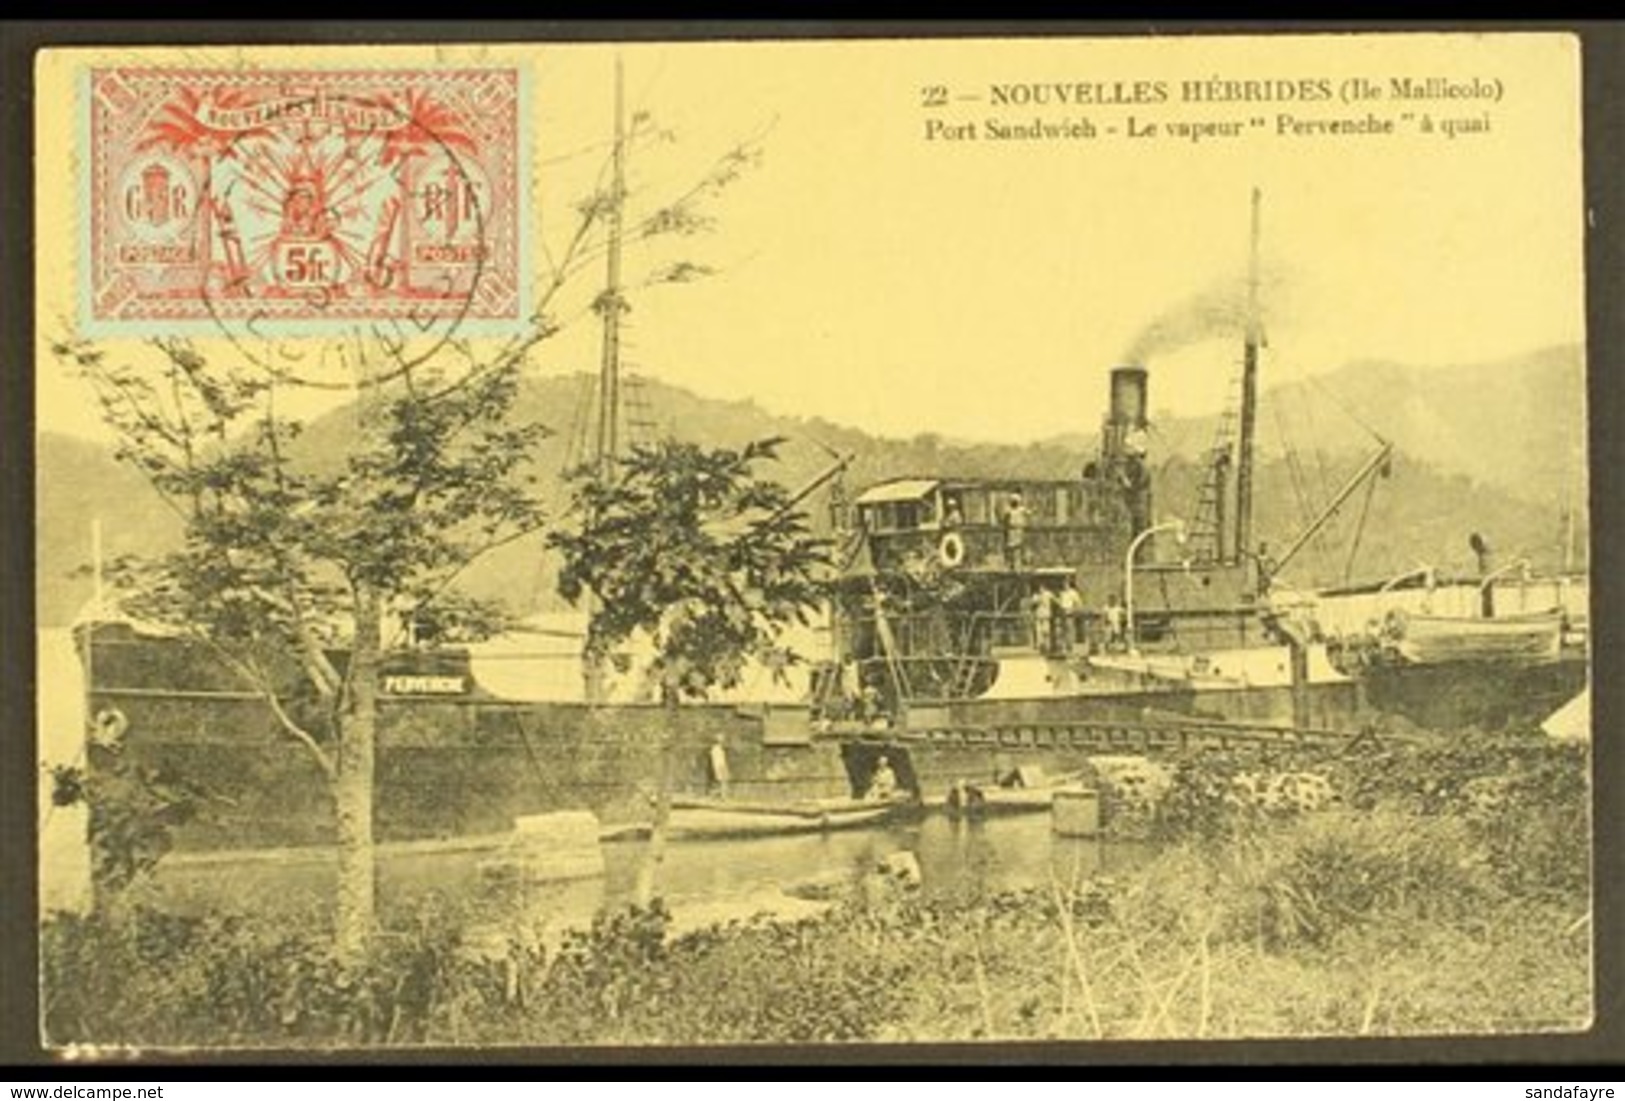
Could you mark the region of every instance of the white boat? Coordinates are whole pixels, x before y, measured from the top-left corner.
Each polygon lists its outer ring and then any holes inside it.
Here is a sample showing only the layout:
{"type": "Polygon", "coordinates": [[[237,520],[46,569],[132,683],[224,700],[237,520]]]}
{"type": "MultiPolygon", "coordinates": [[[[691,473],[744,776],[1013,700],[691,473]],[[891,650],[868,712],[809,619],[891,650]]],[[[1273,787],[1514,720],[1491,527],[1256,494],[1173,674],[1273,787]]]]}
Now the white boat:
{"type": "Polygon", "coordinates": [[[1510,661],[1524,663],[1557,661],[1561,647],[1563,615],[1556,610],[1540,614],[1486,618],[1450,617],[1419,615],[1394,615],[1391,628],[1395,633],[1395,649],[1407,662],[1426,665],[1468,661],[1510,661]]]}

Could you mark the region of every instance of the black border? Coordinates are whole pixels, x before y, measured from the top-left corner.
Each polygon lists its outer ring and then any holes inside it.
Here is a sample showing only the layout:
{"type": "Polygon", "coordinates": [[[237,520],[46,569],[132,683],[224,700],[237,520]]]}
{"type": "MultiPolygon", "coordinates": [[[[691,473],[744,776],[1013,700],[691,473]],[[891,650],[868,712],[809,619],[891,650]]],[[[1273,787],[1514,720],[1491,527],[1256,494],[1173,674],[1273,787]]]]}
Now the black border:
{"type": "Polygon", "coordinates": [[[1625,465],[1620,438],[1623,397],[1614,379],[1625,342],[1625,301],[1620,232],[1625,175],[1621,104],[1625,99],[1625,25],[1617,21],[1255,21],[979,22],[801,21],[504,22],[45,22],[0,24],[0,116],[6,156],[0,171],[0,270],[8,279],[0,304],[0,335],[11,368],[0,372],[0,513],[7,521],[0,543],[0,652],[4,743],[0,750],[0,1067],[17,1067],[19,1083],[63,1077],[127,1081],[161,1080],[385,1078],[390,1070],[422,1080],[437,1066],[452,1080],[540,1068],[657,1066],[675,1070],[801,1066],[1067,1066],[1083,1077],[1108,1079],[1128,1067],[1178,1067],[1197,1078],[1257,1077],[1268,1066],[1298,1077],[1373,1077],[1486,1077],[1578,1078],[1583,1067],[1625,1066],[1625,977],[1620,962],[1625,930],[1625,760],[1618,729],[1621,689],[1613,675],[1621,639],[1620,578],[1625,521],[1614,473],[1625,465]],[[304,1052],[203,1053],[90,1063],[62,1063],[38,1048],[35,841],[33,446],[33,144],[52,137],[33,133],[33,55],[41,47],[83,45],[310,44],[747,39],[1325,33],[1419,31],[1568,31],[1582,42],[1591,492],[1596,815],[1597,1026],[1573,1036],[1354,1040],[710,1048],[423,1050],[312,1055],[304,1052]]]}

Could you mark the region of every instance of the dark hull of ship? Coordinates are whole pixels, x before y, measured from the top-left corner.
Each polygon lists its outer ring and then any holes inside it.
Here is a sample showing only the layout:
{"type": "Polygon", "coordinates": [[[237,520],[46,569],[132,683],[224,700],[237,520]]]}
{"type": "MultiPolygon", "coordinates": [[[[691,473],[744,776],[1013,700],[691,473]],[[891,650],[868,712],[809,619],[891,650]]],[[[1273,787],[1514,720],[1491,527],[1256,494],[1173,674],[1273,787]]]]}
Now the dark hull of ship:
{"type": "MultiPolygon", "coordinates": [[[[1137,727],[1191,721],[1357,732],[1368,727],[1454,732],[1466,727],[1532,729],[1582,688],[1587,668],[1578,657],[1532,667],[1491,663],[1372,670],[1356,682],[1215,690],[1186,686],[1148,686],[1028,699],[968,700],[915,710],[890,728],[821,730],[801,708],[736,705],[685,706],[675,716],[655,706],[514,702],[489,695],[472,682],[466,655],[448,652],[397,656],[388,667],[407,690],[467,680],[459,696],[388,694],[381,699],[375,828],[381,841],[440,839],[503,833],[520,817],[562,810],[591,809],[608,828],[646,820],[662,774],[676,792],[704,793],[709,787],[708,752],[719,739],[728,751],[733,797],[766,801],[849,797],[860,794],[883,752],[903,785],[930,796],[960,780],[986,782],[1024,764],[1068,772],[1117,743],[1068,733],[1076,726],[1123,729],[1122,748],[1132,749],[1137,727]]],[[[282,733],[265,702],[242,688],[202,650],[179,641],[97,632],[88,697],[89,715],[119,715],[120,751],[91,748],[92,768],[129,760],[198,788],[196,815],[177,831],[177,848],[199,850],[318,845],[332,841],[332,809],[311,756],[282,733]]]]}

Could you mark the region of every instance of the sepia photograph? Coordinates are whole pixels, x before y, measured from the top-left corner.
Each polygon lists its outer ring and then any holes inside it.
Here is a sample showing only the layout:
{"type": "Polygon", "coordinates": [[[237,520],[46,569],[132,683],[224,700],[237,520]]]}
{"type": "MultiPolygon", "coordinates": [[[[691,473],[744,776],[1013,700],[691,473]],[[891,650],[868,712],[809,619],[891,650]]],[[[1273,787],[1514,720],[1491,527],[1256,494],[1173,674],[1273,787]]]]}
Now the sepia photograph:
{"type": "Polygon", "coordinates": [[[1326,33],[55,47],[35,57],[34,317],[39,1046],[57,1057],[885,1045],[1569,1036],[1597,1020],[1581,42],[1568,33],[1326,33]]]}

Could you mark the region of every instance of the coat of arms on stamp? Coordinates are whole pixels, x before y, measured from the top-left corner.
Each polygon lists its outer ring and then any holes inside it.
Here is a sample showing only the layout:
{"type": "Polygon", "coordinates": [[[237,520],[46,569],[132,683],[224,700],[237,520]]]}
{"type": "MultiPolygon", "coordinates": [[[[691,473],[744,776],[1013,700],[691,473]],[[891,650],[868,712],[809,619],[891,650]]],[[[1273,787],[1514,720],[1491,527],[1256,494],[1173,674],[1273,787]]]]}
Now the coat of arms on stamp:
{"type": "Polygon", "coordinates": [[[520,147],[524,108],[517,69],[218,70],[115,68],[89,74],[88,255],[81,267],[89,323],[133,327],[203,321],[296,329],[324,321],[521,321],[520,147]]]}

